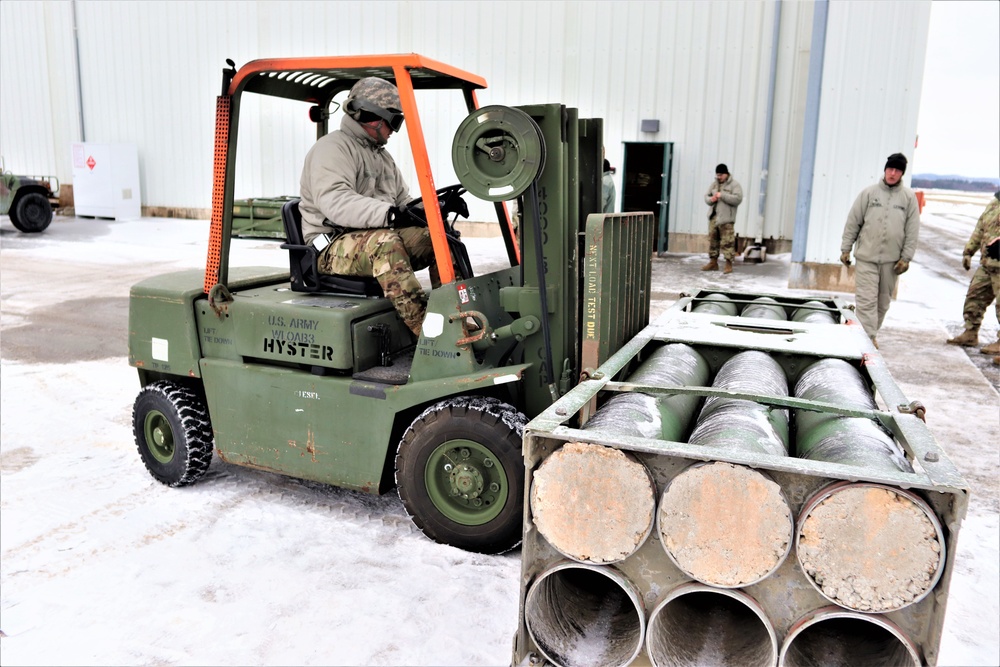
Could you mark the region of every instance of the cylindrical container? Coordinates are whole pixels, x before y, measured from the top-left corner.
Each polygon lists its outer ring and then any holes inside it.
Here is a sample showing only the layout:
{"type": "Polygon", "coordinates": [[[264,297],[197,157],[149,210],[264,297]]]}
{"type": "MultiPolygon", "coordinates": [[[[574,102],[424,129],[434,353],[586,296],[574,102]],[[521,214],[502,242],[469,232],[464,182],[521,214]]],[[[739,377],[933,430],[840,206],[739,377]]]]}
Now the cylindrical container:
{"type": "Polygon", "coordinates": [[[859,665],[877,665],[881,667],[919,667],[921,663],[919,652],[913,641],[896,625],[883,616],[852,612],[833,606],[811,611],[792,625],[782,645],[779,660],[779,667],[813,667],[820,664],[826,667],[855,667],[859,665]]]}
{"type": "Polygon", "coordinates": [[[687,575],[700,582],[726,588],[746,586],[761,581],[777,570],[792,548],[794,528],[792,511],[780,486],[764,473],[746,467],[720,461],[692,465],[674,477],[663,492],[657,513],[657,528],[660,542],[670,559],[687,575]]]}
{"type": "Polygon", "coordinates": [[[691,312],[730,316],[736,316],[738,312],[736,304],[727,296],[723,294],[713,293],[699,299],[698,303],[692,307],[691,312]]]}
{"type": "Polygon", "coordinates": [[[784,308],[772,297],[763,296],[754,299],[744,307],[740,314],[740,317],[748,317],[772,320],[787,320],[787,314],[784,308]]]}
{"type": "MultiPolygon", "coordinates": [[[[720,397],[708,397],[703,407],[689,439],[689,443],[783,456],[788,454],[788,419],[786,410],[767,406],[749,400],[720,397]]],[[[750,394],[779,397],[788,397],[787,380],[780,366],[765,352],[750,350],[733,355],[720,369],[713,383],[713,388],[750,394]]]]}
{"type": "MultiPolygon", "coordinates": [[[[800,458],[859,466],[871,470],[914,472],[911,464],[907,461],[901,448],[889,434],[876,422],[870,419],[841,416],[832,413],[803,410],[794,410],[796,424],[795,455],[800,458]]],[[[795,396],[802,399],[835,404],[845,408],[876,410],[876,404],[861,375],[852,365],[842,359],[828,358],[813,363],[802,372],[795,386],[795,396]]]]}
{"type": "MultiPolygon", "coordinates": [[[[620,393],[608,400],[583,427],[587,430],[598,430],[619,435],[662,439],[672,441],[684,441],[701,397],[692,395],[652,396],[636,392],[620,393]]],[[[673,386],[705,386],[709,381],[709,367],[704,358],[689,345],[674,343],[658,348],[627,378],[628,382],[660,387],[673,386]]]]}
{"type": "Polygon", "coordinates": [[[685,583],[670,591],[651,613],[647,626],[646,649],[650,661],[654,667],[699,667],[705,665],[738,665],[742,667],[769,667],[776,664],[778,656],[778,644],[773,625],[759,604],[747,594],[737,590],[715,589],[701,584],[685,583]]]}
{"type": "Polygon", "coordinates": [[[566,444],[544,460],[532,475],[530,498],[532,520],[539,532],[556,550],[575,561],[587,563],[610,563],[625,559],[637,550],[651,533],[655,515],[656,487],[648,469],[631,454],[609,447],[588,443],[572,442],[566,444]]]}
{"type": "Polygon", "coordinates": [[[527,591],[524,606],[525,623],[530,637],[547,660],[560,667],[616,667],[629,665],[642,650],[645,628],[644,610],[639,592],[630,580],[612,567],[562,562],[550,567],[538,575],[527,591]]]}
{"type": "Polygon", "coordinates": [[[838,321],[829,310],[826,305],[818,301],[808,301],[803,304],[792,312],[791,321],[813,323],[825,323],[834,324],[838,321]]]}
{"type": "Polygon", "coordinates": [[[945,542],[940,522],[929,505],[913,492],[885,485],[865,482],[853,483],[844,481],[831,484],[814,494],[805,504],[798,518],[795,549],[798,561],[808,580],[819,593],[835,604],[858,611],[883,613],[900,609],[920,601],[932,590],[941,577],[945,564],[945,542]]]}

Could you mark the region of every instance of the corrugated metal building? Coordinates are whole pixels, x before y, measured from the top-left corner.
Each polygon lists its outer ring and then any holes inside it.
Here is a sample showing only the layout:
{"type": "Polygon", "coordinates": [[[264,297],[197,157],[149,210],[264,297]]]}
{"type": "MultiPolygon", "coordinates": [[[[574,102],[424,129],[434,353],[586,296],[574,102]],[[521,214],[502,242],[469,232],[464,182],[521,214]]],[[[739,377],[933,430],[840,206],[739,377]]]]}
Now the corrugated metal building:
{"type": "MultiPolygon", "coordinates": [[[[668,249],[688,252],[706,247],[706,207],[702,197],[722,161],[745,189],[735,228],[740,237],[766,240],[771,250],[793,251],[793,286],[829,286],[821,265],[836,262],[843,222],[856,194],[880,176],[886,155],[898,151],[913,155],[931,2],[884,2],[760,0],[743,2],[545,1],[496,3],[399,1],[373,3],[282,1],[150,1],[137,3],[97,0],[46,1],[5,0],[0,3],[0,149],[7,168],[24,173],[48,173],[70,182],[72,142],[133,143],[138,146],[143,207],[154,212],[206,211],[210,205],[215,102],[226,57],[240,64],[263,57],[416,52],[484,76],[490,87],[479,95],[480,105],[560,102],[580,109],[580,117],[604,117],[606,155],[615,167],[620,206],[630,161],[651,146],[669,149],[668,249]]],[[[312,124],[291,119],[271,102],[250,108],[254,121],[243,125],[236,197],[296,195],[302,160],[315,138],[312,124]]],[[[423,99],[425,129],[438,185],[455,182],[450,153],[453,132],[464,115],[455,103],[423,99]]],[[[402,136],[389,145],[411,183],[416,183],[402,136]]],[[[489,206],[472,211],[487,220],[489,206]]]]}

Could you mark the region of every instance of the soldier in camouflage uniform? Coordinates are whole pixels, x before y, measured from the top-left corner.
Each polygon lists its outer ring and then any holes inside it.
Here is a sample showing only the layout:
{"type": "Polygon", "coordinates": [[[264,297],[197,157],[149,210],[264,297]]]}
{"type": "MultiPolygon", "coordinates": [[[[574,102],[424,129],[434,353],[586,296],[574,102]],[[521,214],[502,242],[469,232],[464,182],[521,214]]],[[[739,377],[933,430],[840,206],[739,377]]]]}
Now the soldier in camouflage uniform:
{"type": "MultiPolygon", "coordinates": [[[[965,330],[962,334],[946,341],[950,344],[972,347],[979,344],[978,333],[986,310],[1000,293],[1000,260],[990,257],[987,248],[993,240],[1000,236],[1000,191],[998,191],[981,216],[963,252],[963,267],[970,271],[973,253],[980,252],[980,265],[971,280],[964,303],[963,311],[965,330]]],[[[1000,355],[1000,331],[998,331],[998,340],[983,347],[980,351],[985,354],[1000,355]]],[[[1000,308],[996,314],[1000,323],[1000,308]]]]}
{"type": "Polygon", "coordinates": [[[392,83],[376,77],[360,79],[352,88],[344,104],[345,113],[339,130],[320,138],[306,156],[300,182],[301,192],[300,208],[304,241],[319,248],[318,270],[325,274],[375,277],[405,323],[415,335],[419,335],[426,310],[427,297],[413,271],[429,268],[432,287],[441,285],[427,227],[399,227],[401,207],[411,200],[408,188],[393,159],[384,149],[389,136],[401,127],[403,119],[398,91],[392,83]]]}
{"type": "Polygon", "coordinates": [[[716,176],[705,195],[704,200],[709,207],[709,262],[701,267],[701,271],[719,270],[718,260],[720,249],[725,261],[724,274],[732,273],[732,261],[735,255],[735,236],[734,227],[736,211],[743,198],[742,188],[739,183],[732,178],[726,165],[718,164],[716,170],[716,176]]]}

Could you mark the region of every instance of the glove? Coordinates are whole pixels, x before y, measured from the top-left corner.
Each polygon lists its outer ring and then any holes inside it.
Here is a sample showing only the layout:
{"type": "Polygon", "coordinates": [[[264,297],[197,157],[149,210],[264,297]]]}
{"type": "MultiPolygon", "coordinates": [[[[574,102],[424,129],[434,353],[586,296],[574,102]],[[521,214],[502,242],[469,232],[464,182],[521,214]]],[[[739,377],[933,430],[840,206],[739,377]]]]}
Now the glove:
{"type": "Polygon", "coordinates": [[[850,266],[851,262],[850,255],[850,251],[846,252],[842,252],[840,257],[840,261],[846,266],[850,266]]]}
{"type": "Polygon", "coordinates": [[[423,208],[411,207],[411,208],[392,206],[388,209],[387,216],[387,226],[391,229],[399,229],[408,227],[423,226],[427,225],[425,214],[423,208]]]}
{"type": "Polygon", "coordinates": [[[893,270],[896,275],[900,275],[906,272],[909,266],[909,262],[905,260],[901,259],[895,263],[893,270]]]}
{"type": "Polygon", "coordinates": [[[971,269],[971,262],[972,256],[964,253],[962,261],[963,268],[967,271],[971,269]]]}

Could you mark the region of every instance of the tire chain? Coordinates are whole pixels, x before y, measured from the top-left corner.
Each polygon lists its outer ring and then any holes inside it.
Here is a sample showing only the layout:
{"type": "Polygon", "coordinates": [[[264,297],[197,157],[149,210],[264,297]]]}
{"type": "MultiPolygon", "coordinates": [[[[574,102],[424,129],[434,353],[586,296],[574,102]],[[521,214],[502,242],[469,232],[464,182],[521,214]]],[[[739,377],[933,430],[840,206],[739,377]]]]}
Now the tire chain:
{"type": "MultiPolygon", "coordinates": [[[[203,477],[209,468],[213,454],[213,435],[210,422],[204,402],[190,389],[169,381],[160,381],[148,385],[146,389],[159,394],[175,407],[179,416],[184,438],[187,442],[187,459],[184,466],[185,471],[181,479],[167,485],[175,488],[193,484],[203,477]]],[[[143,443],[137,443],[141,453],[143,443]]],[[[133,422],[136,414],[133,408],[133,422]]]]}

